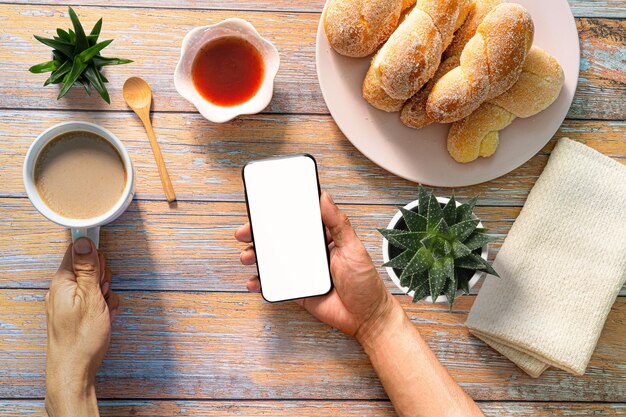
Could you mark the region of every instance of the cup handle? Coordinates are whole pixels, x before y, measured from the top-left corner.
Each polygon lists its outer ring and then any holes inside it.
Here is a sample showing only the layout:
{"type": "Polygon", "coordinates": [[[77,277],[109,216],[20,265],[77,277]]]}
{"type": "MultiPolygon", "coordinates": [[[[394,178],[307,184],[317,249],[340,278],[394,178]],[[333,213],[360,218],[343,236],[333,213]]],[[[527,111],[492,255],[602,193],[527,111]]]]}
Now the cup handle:
{"type": "Polygon", "coordinates": [[[78,238],[83,237],[87,237],[91,239],[97,250],[99,247],[99,237],[100,225],[95,227],[87,228],[71,228],[72,242],[75,242],[78,238]]]}

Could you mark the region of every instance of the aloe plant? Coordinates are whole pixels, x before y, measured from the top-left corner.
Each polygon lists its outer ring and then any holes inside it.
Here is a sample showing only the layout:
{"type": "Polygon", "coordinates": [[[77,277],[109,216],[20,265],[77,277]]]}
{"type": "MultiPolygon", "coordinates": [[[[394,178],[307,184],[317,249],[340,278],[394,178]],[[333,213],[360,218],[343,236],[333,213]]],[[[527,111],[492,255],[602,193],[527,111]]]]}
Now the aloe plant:
{"type": "Polygon", "coordinates": [[[33,35],[38,41],[52,48],[52,60],[33,66],[28,70],[32,73],[42,73],[51,72],[49,78],[44,82],[44,86],[51,84],[63,84],[56,100],[63,97],[73,85],[82,85],[90,96],[92,86],[108,104],[111,101],[105,85],[108,81],[101,71],[104,66],[125,64],[133,62],[132,60],[100,56],[100,52],[111,43],[113,39],[98,42],[102,26],[102,18],[95,25],[87,36],[73,8],[69,7],[69,15],[74,29],[64,30],[60,28],[56,29],[57,36],[50,38],[33,35]]]}
{"type": "Polygon", "coordinates": [[[475,197],[468,202],[457,207],[454,195],[443,208],[434,194],[419,187],[419,204],[416,211],[400,208],[406,229],[379,229],[380,233],[388,240],[391,247],[399,254],[383,265],[401,271],[400,278],[401,286],[409,288],[408,292],[415,291],[413,298],[414,303],[430,294],[434,303],[438,296],[445,295],[451,308],[458,289],[469,294],[469,281],[476,271],[484,271],[495,276],[499,276],[489,263],[480,256],[480,249],[494,239],[483,229],[478,227],[480,220],[473,218],[472,213],[478,197],[475,197]]]}

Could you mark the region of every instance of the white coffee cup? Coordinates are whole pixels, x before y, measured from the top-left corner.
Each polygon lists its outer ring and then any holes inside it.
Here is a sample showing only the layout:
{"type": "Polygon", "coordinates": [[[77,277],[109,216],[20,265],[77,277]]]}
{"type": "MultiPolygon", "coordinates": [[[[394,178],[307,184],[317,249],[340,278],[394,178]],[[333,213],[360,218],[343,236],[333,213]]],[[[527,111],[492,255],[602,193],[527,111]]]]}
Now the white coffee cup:
{"type": "Polygon", "coordinates": [[[101,226],[111,222],[120,216],[128,207],[132,201],[135,191],[135,175],[131,159],[126,149],[120,140],[111,132],[93,123],[78,121],[56,124],[39,135],[31,145],[26,155],[23,170],[23,180],[27,195],[34,207],[45,217],[53,222],[71,229],[72,241],[84,236],[90,238],[98,248],[99,242],[99,231],[101,226]],[[105,213],[96,217],[85,219],[75,219],[66,217],[52,210],[42,199],[35,184],[35,167],[41,151],[50,141],[62,134],[75,131],[86,131],[97,135],[106,140],[117,150],[123,162],[127,177],[125,186],[121,196],[114,206],[105,213]]]}

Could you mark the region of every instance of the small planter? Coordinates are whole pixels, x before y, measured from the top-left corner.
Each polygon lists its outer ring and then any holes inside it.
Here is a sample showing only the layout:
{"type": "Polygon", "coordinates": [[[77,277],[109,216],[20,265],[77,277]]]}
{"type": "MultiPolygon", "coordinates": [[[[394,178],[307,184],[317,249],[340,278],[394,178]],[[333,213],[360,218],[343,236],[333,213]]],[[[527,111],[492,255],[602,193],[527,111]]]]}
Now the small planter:
{"type": "MultiPolygon", "coordinates": [[[[394,268],[386,267],[387,273],[396,286],[402,290],[402,292],[412,297],[414,296],[414,291],[409,291],[408,287],[401,286],[399,275],[394,268]]],[[[384,263],[388,262],[392,258],[401,252],[393,253],[396,248],[392,246],[386,238],[383,238],[382,250],[384,263]]],[[[387,229],[395,229],[406,230],[407,228],[400,211],[397,212],[388,224],[387,229]]],[[[486,271],[476,271],[469,281],[469,289],[473,288],[486,271]]],[[[487,261],[488,257],[488,244],[486,244],[480,249],[475,251],[476,255],[480,250],[480,256],[487,261]]],[[[420,200],[416,200],[403,207],[408,210],[416,211],[420,200]]],[[[448,301],[446,295],[439,295],[435,301],[437,303],[444,303],[448,301]]],[[[443,206],[449,202],[448,198],[437,197],[437,201],[443,206]]],[[[433,303],[431,295],[422,299],[429,303],[433,303]]],[[[461,290],[457,290],[456,295],[457,297],[464,292],[461,290]]],[[[472,218],[477,219],[479,218],[472,213],[472,218]]],[[[483,228],[482,223],[478,223],[478,227],[483,228]]],[[[456,205],[457,207],[461,205],[457,200],[456,205]]]]}

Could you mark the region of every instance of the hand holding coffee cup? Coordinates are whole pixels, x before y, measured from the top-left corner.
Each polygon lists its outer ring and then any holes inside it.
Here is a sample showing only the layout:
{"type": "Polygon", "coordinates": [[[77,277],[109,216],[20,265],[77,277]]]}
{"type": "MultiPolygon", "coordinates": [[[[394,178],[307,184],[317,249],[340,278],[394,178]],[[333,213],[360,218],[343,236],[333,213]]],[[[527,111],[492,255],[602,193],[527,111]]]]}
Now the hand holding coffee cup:
{"type": "Polygon", "coordinates": [[[97,125],[86,122],[69,122],[56,125],[45,131],[33,142],[26,155],[23,173],[25,189],[31,202],[40,213],[53,222],[70,228],[73,242],[81,236],[89,237],[97,247],[99,242],[99,228],[120,216],[130,204],[134,196],[134,172],[132,162],[128,153],[120,140],[109,131],[97,125]]]}

